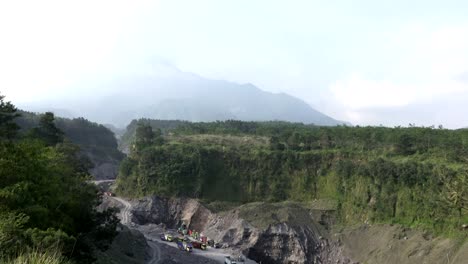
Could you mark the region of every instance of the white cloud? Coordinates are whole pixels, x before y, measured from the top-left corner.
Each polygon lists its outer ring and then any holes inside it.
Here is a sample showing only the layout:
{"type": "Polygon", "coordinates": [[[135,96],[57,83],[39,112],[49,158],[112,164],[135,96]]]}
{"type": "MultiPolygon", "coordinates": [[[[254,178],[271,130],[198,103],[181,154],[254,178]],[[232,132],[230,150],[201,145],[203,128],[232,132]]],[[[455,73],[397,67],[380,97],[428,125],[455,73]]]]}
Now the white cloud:
{"type": "Polygon", "coordinates": [[[113,66],[111,60],[116,45],[127,27],[135,14],[147,2],[123,1],[80,1],[76,2],[55,0],[33,1],[23,1],[1,1],[0,6],[0,35],[2,39],[0,43],[0,90],[12,100],[25,101],[46,98],[52,94],[65,93],[64,87],[68,85],[85,74],[113,66]]]}
{"type": "Polygon", "coordinates": [[[353,109],[372,107],[376,107],[380,106],[385,107],[399,106],[408,104],[415,95],[415,90],[403,85],[396,85],[388,81],[382,81],[368,80],[357,74],[353,74],[344,80],[337,81],[330,86],[331,91],[339,103],[344,106],[353,109]]]}
{"type": "Polygon", "coordinates": [[[422,102],[426,102],[440,96],[464,91],[468,91],[468,84],[462,82],[454,79],[438,80],[430,79],[422,84],[398,84],[388,80],[373,80],[364,78],[357,74],[352,74],[346,79],[337,81],[330,86],[330,90],[333,95],[335,100],[342,105],[350,109],[359,109],[377,107],[395,107],[408,105],[412,103],[422,102]]]}
{"type": "Polygon", "coordinates": [[[468,47],[468,25],[446,26],[433,29],[420,25],[410,25],[397,32],[389,34],[390,44],[395,49],[401,53],[400,71],[415,72],[421,74],[428,75],[432,78],[450,78],[468,69],[468,50],[465,48],[468,47]]]}
{"type": "MultiPolygon", "coordinates": [[[[366,77],[366,72],[358,73],[351,73],[347,76],[330,84],[329,90],[333,97],[332,103],[341,110],[340,118],[359,124],[374,124],[385,123],[384,117],[370,112],[370,109],[384,109],[401,108],[405,106],[430,103],[442,97],[456,99],[461,94],[467,94],[468,88],[468,83],[464,82],[459,76],[468,70],[468,26],[444,27],[432,30],[422,26],[409,26],[399,32],[388,34],[390,47],[393,54],[398,54],[393,58],[392,69],[386,69],[388,75],[379,79],[366,77]]],[[[468,112],[468,105],[460,111],[468,112]]],[[[385,67],[385,61],[380,65],[375,66],[385,67]]]]}

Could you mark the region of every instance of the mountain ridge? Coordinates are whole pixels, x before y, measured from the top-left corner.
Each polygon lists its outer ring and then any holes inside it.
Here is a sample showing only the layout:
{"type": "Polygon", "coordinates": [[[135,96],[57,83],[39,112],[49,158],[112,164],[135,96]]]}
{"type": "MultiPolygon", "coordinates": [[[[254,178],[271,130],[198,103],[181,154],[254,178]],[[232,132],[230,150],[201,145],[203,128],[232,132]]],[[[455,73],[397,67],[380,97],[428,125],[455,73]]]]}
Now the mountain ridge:
{"type": "Polygon", "coordinates": [[[43,111],[45,107],[52,107],[67,112],[67,117],[75,112],[94,122],[109,124],[119,127],[125,127],[134,119],[144,118],[174,120],[172,119],[200,122],[221,121],[233,119],[247,121],[286,121],[329,126],[333,125],[346,124],[316,110],[304,101],[298,98],[285,93],[274,93],[265,91],[250,83],[243,84],[222,80],[214,80],[202,77],[196,74],[184,72],[170,66],[164,65],[159,67],[152,67],[153,72],[146,74],[132,74],[101,82],[97,81],[88,87],[84,84],[79,86],[86,87],[82,95],[38,104],[21,105],[21,107],[30,111],[39,109],[43,111]],[[94,98],[86,98],[86,89],[93,91],[107,91],[107,96],[95,94],[94,98]]]}

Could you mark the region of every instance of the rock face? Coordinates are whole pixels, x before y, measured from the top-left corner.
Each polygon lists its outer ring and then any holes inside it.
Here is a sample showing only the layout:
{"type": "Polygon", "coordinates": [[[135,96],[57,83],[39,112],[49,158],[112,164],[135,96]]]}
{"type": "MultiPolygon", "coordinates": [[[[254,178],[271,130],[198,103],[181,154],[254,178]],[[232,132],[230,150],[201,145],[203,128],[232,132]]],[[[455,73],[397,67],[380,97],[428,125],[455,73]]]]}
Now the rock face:
{"type": "MultiPolygon", "coordinates": [[[[307,217],[308,224],[304,226],[283,222],[269,225],[265,228],[258,227],[243,218],[244,211],[240,208],[217,214],[213,213],[196,200],[179,198],[173,199],[167,199],[156,197],[149,197],[133,202],[133,221],[138,224],[163,224],[170,228],[178,228],[183,221],[192,229],[200,232],[220,243],[222,246],[231,248],[235,252],[242,253],[251,259],[261,263],[351,263],[339,254],[330,255],[330,245],[323,235],[323,228],[305,208],[302,217],[307,217]]],[[[294,217],[292,214],[287,217],[294,217]]],[[[296,222],[293,218],[291,222],[296,222]]]]}
{"type": "Polygon", "coordinates": [[[294,228],[285,223],[284,223],[273,226],[270,226],[266,231],[261,233],[256,242],[248,251],[248,257],[257,260],[267,263],[302,263],[306,262],[311,263],[313,256],[318,254],[316,245],[319,243],[317,235],[303,228],[294,228]]]}
{"type": "Polygon", "coordinates": [[[247,251],[247,256],[261,263],[299,263],[348,264],[355,263],[343,255],[343,251],[340,244],[336,242],[331,242],[328,238],[321,236],[319,230],[311,230],[310,227],[296,226],[291,226],[286,223],[282,223],[270,227],[262,232],[254,244],[247,251]]]}
{"type": "Polygon", "coordinates": [[[119,166],[120,162],[123,157],[123,154],[118,155],[114,155],[114,156],[103,153],[99,155],[95,154],[95,150],[88,148],[83,148],[81,152],[83,156],[87,157],[92,164],[92,168],[88,172],[93,176],[95,180],[102,180],[115,179],[118,173],[119,166]]]}
{"type": "Polygon", "coordinates": [[[118,173],[118,169],[119,167],[118,162],[107,162],[105,163],[100,164],[96,164],[94,165],[96,166],[89,170],[90,174],[94,176],[96,180],[100,180],[115,179],[118,173]]]}
{"type": "Polygon", "coordinates": [[[365,225],[355,228],[348,228],[336,233],[332,231],[333,221],[333,215],[330,211],[313,210],[291,203],[270,204],[266,203],[258,203],[254,205],[243,205],[232,210],[214,213],[197,201],[192,199],[176,198],[167,199],[156,197],[149,197],[133,202],[133,222],[140,224],[162,224],[169,228],[178,228],[183,221],[192,229],[202,233],[218,242],[225,247],[229,247],[234,254],[240,253],[259,263],[284,264],[299,264],[308,263],[331,264],[386,263],[390,264],[397,263],[405,264],[416,263],[441,263],[441,259],[449,259],[451,264],[460,264],[465,263],[468,250],[468,242],[460,243],[454,240],[441,238],[434,238],[420,231],[411,230],[395,225],[365,225]]]}

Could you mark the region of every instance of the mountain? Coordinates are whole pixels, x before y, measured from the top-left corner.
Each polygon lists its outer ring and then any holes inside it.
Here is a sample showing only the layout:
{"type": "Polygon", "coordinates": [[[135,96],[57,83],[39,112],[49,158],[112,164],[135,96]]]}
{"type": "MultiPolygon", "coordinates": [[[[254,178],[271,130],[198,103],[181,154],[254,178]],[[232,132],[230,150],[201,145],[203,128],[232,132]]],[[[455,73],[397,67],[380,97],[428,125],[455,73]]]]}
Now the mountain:
{"type": "Polygon", "coordinates": [[[168,64],[156,64],[148,70],[143,70],[138,73],[112,78],[90,81],[80,84],[81,95],[69,95],[71,97],[36,105],[20,105],[30,111],[43,110],[45,106],[66,110],[69,118],[74,112],[96,122],[114,125],[118,127],[124,127],[133,119],[141,118],[164,119],[175,119],[193,121],[211,121],[233,119],[249,121],[264,121],[275,120],[307,123],[321,125],[336,125],[342,123],[314,109],[301,99],[282,93],[273,93],[264,91],[251,84],[241,84],[220,80],[210,80],[194,74],[183,72],[168,64]]]}

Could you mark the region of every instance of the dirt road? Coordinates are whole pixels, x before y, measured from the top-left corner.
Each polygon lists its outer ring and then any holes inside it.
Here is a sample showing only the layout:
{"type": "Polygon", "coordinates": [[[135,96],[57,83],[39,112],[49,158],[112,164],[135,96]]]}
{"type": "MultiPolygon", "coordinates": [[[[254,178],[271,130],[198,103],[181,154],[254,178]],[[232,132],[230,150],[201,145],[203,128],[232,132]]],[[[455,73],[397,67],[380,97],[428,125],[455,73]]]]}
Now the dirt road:
{"type": "MultiPolygon", "coordinates": [[[[144,226],[140,226],[137,228],[140,232],[144,233],[146,238],[150,241],[156,242],[161,246],[163,245],[167,246],[166,249],[172,248],[180,252],[178,254],[187,255],[187,253],[179,251],[176,244],[172,242],[167,242],[160,240],[159,235],[166,232],[172,233],[176,233],[176,230],[169,230],[163,229],[155,225],[148,225],[144,226]]],[[[192,258],[196,257],[200,257],[200,259],[208,259],[213,262],[192,262],[195,263],[223,263],[226,256],[232,255],[232,252],[226,249],[216,249],[209,247],[205,250],[194,249],[192,253],[189,253],[192,258]]],[[[256,262],[247,259],[243,264],[255,264],[256,262]]]]}
{"type": "MultiPolygon", "coordinates": [[[[151,264],[174,263],[180,263],[193,264],[202,263],[209,264],[224,263],[224,257],[232,254],[228,250],[208,248],[209,249],[203,251],[195,249],[192,253],[181,252],[174,243],[165,242],[160,240],[159,235],[169,230],[163,229],[155,225],[144,225],[142,226],[132,223],[132,204],[128,201],[120,197],[108,196],[108,198],[113,200],[122,205],[119,215],[122,224],[131,229],[135,229],[141,232],[145,237],[149,246],[152,248],[152,258],[146,263],[151,264]]],[[[97,185],[103,184],[108,185],[112,184],[113,180],[104,180],[102,181],[92,181],[97,185]]],[[[244,264],[254,264],[255,262],[248,259],[244,264]]]]}
{"type": "MultiPolygon", "coordinates": [[[[118,202],[123,205],[123,207],[120,212],[120,215],[121,223],[132,229],[136,227],[131,221],[131,213],[132,205],[127,201],[119,197],[109,197],[112,199],[118,202]]],[[[152,259],[151,259],[146,263],[151,264],[158,264],[161,260],[161,250],[159,244],[153,241],[152,241],[143,233],[144,234],[148,244],[152,249],[152,259]]]]}
{"type": "MultiPolygon", "coordinates": [[[[107,197],[121,204],[122,206],[119,216],[122,224],[126,225],[129,229],[134,229],[135,225],[131,221],[132,218],[131,213],[132,205],[126,200],[119,197],[111,196],[107,197]]],[[[161,260],[161,251],[159,245],[160,244],[150,241],[146,236],[148,245],[152,248],[152,258],[146,263],[151,264],[159,264],[161,260]]],[[[93,183],[99,186],[104,184],[111,185],[115,180],[101,180],[99,181],[93,181],[93,183]]]]}
{"type": "Polygon", "coordinates": [[[121,198],[117,197],[110,197],[113,199],[117,201],[123,205],[125,207],[121,210],[120,215],[121,219],[121,223],[125,225],[130,225],[131,223],[131,204],[127,201],[121,198]]]}
{"type": "Polygon", "coordinates": [[[150,264],[159,264],[159,263],[161,259],[161,252],[160,248],[158,244],[154,242],[148,241],[148,243],[153,250],[153,255],[152,259],[147,263],[150,264]]]}
{"type": "MultiPolygon", "coordinates": [[[[131,221],[132,217],[132,206],[130,202],[120,197],[113,196],[109,198],[121,204],[122,206],[119,216],[122,224],[126,225],[129,229],[135,229],[141,232],[147,240],[148,245],[152,248],[152,258],[146,263],[151,264],[159,264],[172,262],[173,263],[178,263],[195,264],[199,263],[212,264],[224,263],[224,257],[230,254],[224,250],[209,248],[207,251],[195,250],[191,253],[180,251],[174,243],[165,242],[160,240],[159,235],[166,231],[162,229],[154,226],[143,226],[137,225],[131,221]]],[[[249,264],[256,262],[246,262],[244,263],[249,264]]]]}

